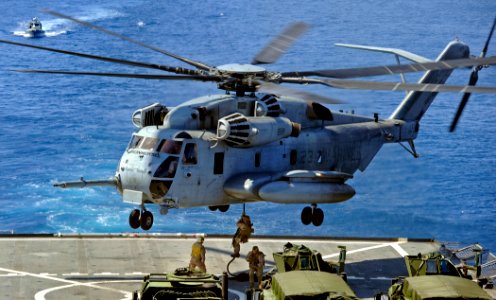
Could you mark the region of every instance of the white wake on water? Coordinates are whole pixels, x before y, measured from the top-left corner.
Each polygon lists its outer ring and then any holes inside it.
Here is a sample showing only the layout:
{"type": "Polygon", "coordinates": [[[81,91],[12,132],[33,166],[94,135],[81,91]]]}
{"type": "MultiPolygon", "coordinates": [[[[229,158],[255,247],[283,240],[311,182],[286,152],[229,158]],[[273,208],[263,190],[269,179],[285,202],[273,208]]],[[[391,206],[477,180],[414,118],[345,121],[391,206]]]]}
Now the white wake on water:
{"type": "MultiPolygon", "coordinates": [[[[54,19],[48,19],[42,20],[43,29],[45,32],[45,37],[54,37],[59,35],[66,34],[72,32],[75,25],[72,21],[60,18],[56,18],[54,19]]],[[[126,15],[116,10],[110,9],[98,8],[94,8],[86,11],[78,15],[73,16],[77,19],[89,22],[93,22],[125,16],[126,15]]],[[[25,30],[27,29],[29,24],[29,20],[19,22],[17,27],[12,33],[16,36],[21,36],[27,38],[32,38],[25,30]]]]}

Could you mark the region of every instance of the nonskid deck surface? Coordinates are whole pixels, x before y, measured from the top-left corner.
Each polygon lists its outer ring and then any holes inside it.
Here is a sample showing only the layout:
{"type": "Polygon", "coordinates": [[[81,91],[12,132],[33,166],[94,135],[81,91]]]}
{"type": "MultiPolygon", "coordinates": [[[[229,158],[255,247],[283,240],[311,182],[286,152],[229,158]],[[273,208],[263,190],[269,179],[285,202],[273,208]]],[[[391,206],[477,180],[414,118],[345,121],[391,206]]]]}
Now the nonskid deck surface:
{"type": "MultiPolygon", "coordinates": [[[[193,235],[144,235],[124,234],[122,235],[4,236],[0,237],[0,299],[130,299],[132,291],[140,289],[144,274],[171,272],[177,268],[188,267],[191,247],[197,238],[193,235]]],[[[386,292],[392,278],[408,274],[402,256],[435,251],[441,246],[438,242],[426,239],[382,239],[315,237],[294,237],[266,236],[251,238],[250,242],[242,245],[241,253],[245,254],[256,244],[266,255],[266,266],[268,271],[274,264],[271,253],[282,251],[283,245],[288,242],[305,245],[322,253],[324,260],[337,260],[339,255],[338,245],[347,246],[346,269],[349,284],[358,296],[369,298],[378,291],[386,292]]],[[[205,240],[207,272],[218,274],[222,274],[231,258],[232,249],[230,236],[208,235],[205,240]]],[[[244,299],[244,290],[249,283],[229,280],[230,299],[244,299]]],[[[244,254],[230,265],[230,273],[246,272],[248,267],[244,254]]]]}

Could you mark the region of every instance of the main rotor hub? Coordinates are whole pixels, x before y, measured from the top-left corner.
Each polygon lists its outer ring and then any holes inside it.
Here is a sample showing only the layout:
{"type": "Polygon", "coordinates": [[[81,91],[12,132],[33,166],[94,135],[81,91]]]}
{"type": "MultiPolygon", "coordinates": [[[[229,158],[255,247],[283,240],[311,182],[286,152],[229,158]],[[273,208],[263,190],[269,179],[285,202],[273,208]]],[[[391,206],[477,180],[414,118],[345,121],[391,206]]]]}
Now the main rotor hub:
{"type": "Polygon", "coordinates": [[[259,75],[263,75],[266,71],[266,69],[255,65],[247,64],[240,64],[234,63],[232,64],[227,64],[218,66],[217,69],[222,73],[233,74],[252,75],[256,76],[259,75]]]}
{"type": "Polygon", "coordinates": [[[227,64],[216,67],[216,68],[220,75],[226,77],[226,80],[218,84],[218,88],[228,91],[235,91],[237,95],[242,96],[246,92],[256,92],[257,79],[264,79],[267,73],[266,69],[261,67],[249,64],[235,64],[227,64]]]}

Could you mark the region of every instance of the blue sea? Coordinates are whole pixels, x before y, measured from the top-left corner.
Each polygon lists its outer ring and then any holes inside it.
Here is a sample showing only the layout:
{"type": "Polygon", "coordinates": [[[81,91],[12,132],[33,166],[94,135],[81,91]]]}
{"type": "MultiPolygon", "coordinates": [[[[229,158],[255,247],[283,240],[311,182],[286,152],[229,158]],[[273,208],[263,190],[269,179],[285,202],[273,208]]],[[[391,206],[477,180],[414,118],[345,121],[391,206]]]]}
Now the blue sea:
{"type": "MultiPolygon", "coordinates": [[[[335,47],[334,43],[350,43],[400,48],[434,59],[452,39],[458,38],[471,46],[472,54],[479,55],[496,13],[496,0],[469,1],[385,1],[271,1],[197,1],[169,0],[157,1],[119,0],[91,1],[87,4],[71,1],[22,1],[2,0],[0,4],[0,38],[50,47],[159,64],[185,66],[169,57],[41,12],[42,8],[49,8],[96,24],[171,52],[213,65],[232,63],[248,63],[265,44],[292,21],[304,21],[311,25],[310,30],[276,63],[266,67],[271,70],[290,71],[394,64],[396,59],[392,55],[335,47]],[[38,15],[48,34],[42,39],[29,39],[21,35],[28,21],[38,15]]],[[[133,206],[123,203],[119,194],[112,188],[60,189],[51,186],[56,181],[112,177],[134,129],[130,118],[134,110],[155,102],[174,107],[189,99],[223,92],[210,83],[165,81],[16,73],[14,69],[45,69],[142,73],[151,71],[1,44],[0,54],[0,233],[132,233],[127,220],[133,206]]],[[[325,219],[321,227],[305,226],[300,223],[301,209],[306,205],[249,204],[246,209],[255,225],[255,234],[432,238],[461,245],[477,242],[496,251],[496,155],[495,95],[485,94],[473,95],[454,135],[447,132],[461,95],[456,93],[439,94],[422,121],[416,147],[421,157],[416,159],[398,145],[385,145],[365,172],[357,172],[349,183],[358,191],[355,197],[343,203],[324,205],[325,219]]],[[[236,220],[242,211],[241,205],[232,206],[227,213],[212,212],[207,208],[171,210],[167,216],[160,216],[157,208],[149,205],[156,218],[151,233],[233,233],[236,220]]],[[[343,90],[314,86],[302,86],[297,88],[346,100],[346,104],[331,106],[334,110],[353,110],[358,114],[388,117],[404,97],[404,92],[384,92],[343,90]]],[[[496,86],[496,66],[479,72],[481,86],[496,86]]],[[[461,69],[455,71],[447,82],[453,85],[466,85],[471,70],[461,69]]],[[[489,55],[496,55],[496,40],[489,46],[489,55]]],[[[421,74],[409,74],[406,81],[415,82],[421,74]]],[[[398,81],[400,76],[387,76],[376,79],[398,81]]]]}

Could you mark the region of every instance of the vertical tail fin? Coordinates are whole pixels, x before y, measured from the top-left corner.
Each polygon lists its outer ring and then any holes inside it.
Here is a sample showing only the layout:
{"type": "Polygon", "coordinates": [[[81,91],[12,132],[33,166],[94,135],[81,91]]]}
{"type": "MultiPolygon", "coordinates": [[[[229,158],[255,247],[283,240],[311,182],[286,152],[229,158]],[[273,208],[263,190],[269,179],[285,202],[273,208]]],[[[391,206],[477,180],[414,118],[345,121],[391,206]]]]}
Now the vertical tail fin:
{"type": "MultiPolygon", "coordinates": [[[[398,119],[408,121],[419,121],[427,110],[434,99],[437,95],[437,92],[420,92],[417,91],[413,92],[409,92],[390,117],[390,119],[398,119]]],[[[455,59],[468,58],[469,54],[469,47],[465,44],[459,41],[451,41],[441,53],[436,60],[437,61],[455,59]]],[[[438,70],[434,71],[427,71],[419,81],[421,83],[444,84],[453,71],[451,70],[438,70]]]]}

